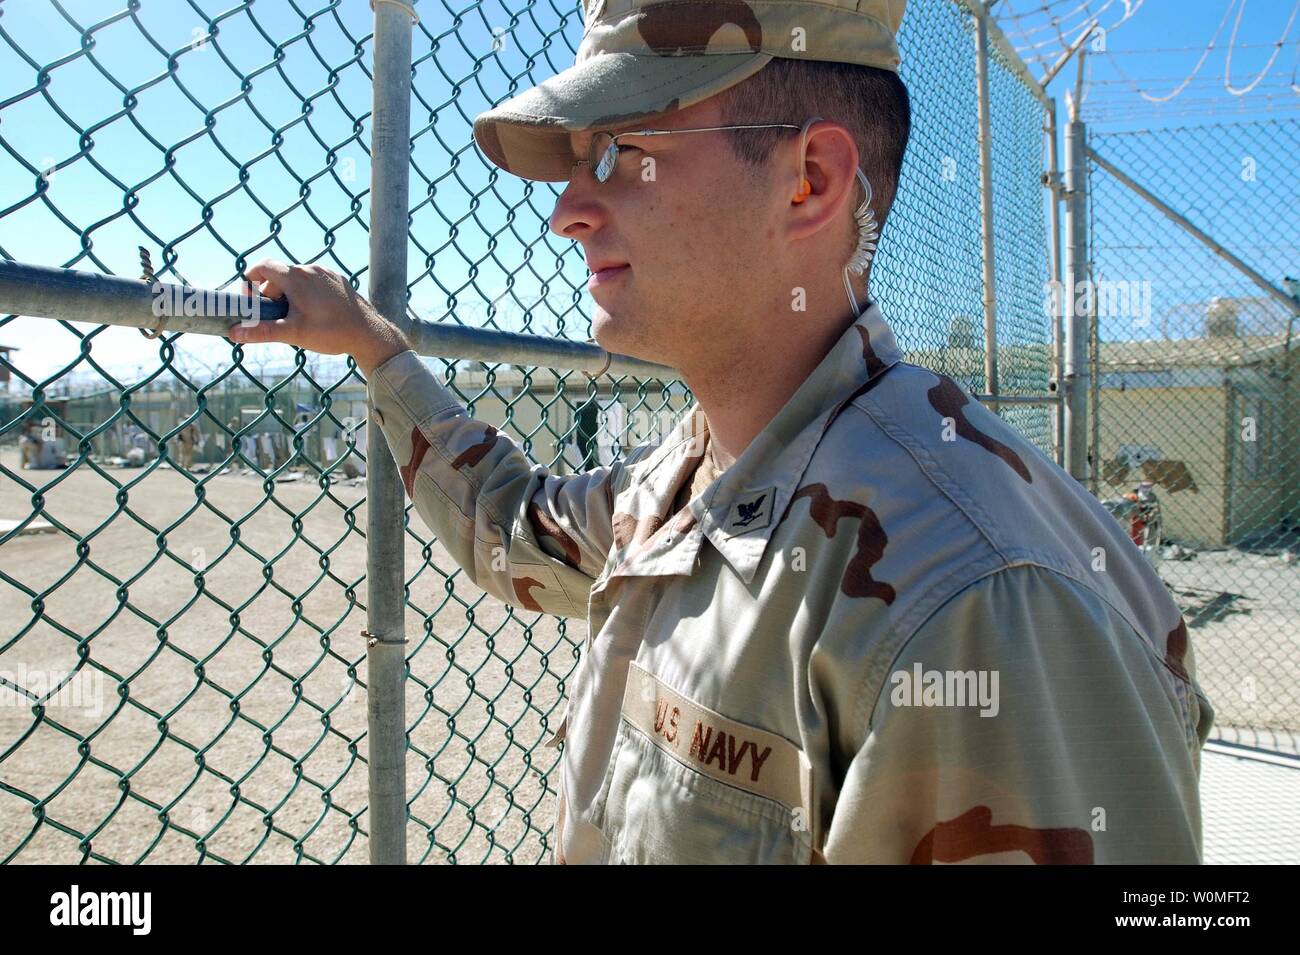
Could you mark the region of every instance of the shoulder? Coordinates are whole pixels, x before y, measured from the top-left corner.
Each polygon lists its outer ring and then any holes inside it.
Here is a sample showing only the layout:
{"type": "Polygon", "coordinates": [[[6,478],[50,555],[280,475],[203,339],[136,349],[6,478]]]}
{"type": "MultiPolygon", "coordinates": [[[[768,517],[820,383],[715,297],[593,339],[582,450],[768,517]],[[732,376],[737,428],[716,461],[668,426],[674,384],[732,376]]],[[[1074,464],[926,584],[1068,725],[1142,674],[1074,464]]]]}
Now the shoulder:
{"type": "MultiPolygon", "coordinates": [[[[934,608],[936,599],[1009,562],[990,530],[995,521],[960,482],[953,481],[934,459],[941,453],[938,416],[924,410],[925,391],[938,380],[930,371],[899,362],[868,392],[844,407],[827,426],[789,500],[781,530],[788,544],[816,541],[825,573],[841,568],[865,584],[856,591],[873,594],[885,603],[891,627],[914,625],[934,608]],[[863,401],[883,399],[885,414],[863,406],[863,401]]],[[[853,596],[854,589],[841,587],[841,597],[853,596]]]]}
{"type": "MultiPolygon", "coordinates": [[[[904,362],[893,366],[876,387],[856,397],[827,428],[794,495],[789,516],[805,496],[814,523],[860,513],[864,518],[859,546],[842,546],[836,558],[848,564],[870,555],[872,580],[889,586],[888,627],[894,651],[943,604],[979,581],[997,590],[988,575],[1007,571],[1014,580],[1023,578],[1040,603],[1080,591],[1113,609],[1162,654],[1171,632],[1182,622],[1180,612],[1162,581],[1099,501],[1028,439],[946,375],[904,362]],[[1055,586],[1044,586],[1044,574],[1054,574],[1055,586]],[[1023,565],[1038,569],[1010,571],[1023,565]]],[[[1015,409],[1019,425],[1051,433],[1049,408],[1015,409]]]]}
{"type": "Polygon", "coordinates": [[[1052,483],[1062,471],[1023,431],[1040,434],[1045,441],[1050,437],[1051,410],[1047,405],[1015,408],[1020,431],[971,395],[969,389],[944,373],[901,361],[881,381],[879,386],[857,396],[841,418],[845,427],[861,426],[863,417],[903,454],[912,459],[915,467],[937,488],[950,494],[967,487],[979,492],[995,488],[1018,496],[1052,483]]]}
{"type": "Polygon", "coordinates": [[[1037,564],[1077,580],[1085,580],[1109,600],[1129,613],[1138,629],[1155,629],[1168,623],[1174,605],[1162,583],[1119,524],[1089,490],[1060,467],[1022,430],[1049,442],[1054,429],[1050,406],[1005,406],[1001,414],[991,411],[948,375],[902,361],[875,388],[856,397],[829,428],[815,458],[822,470],[843,472],[842,481],[860,481],[863,493],[870,493],[886,534],[894,521],[913,561],[970,564],[970,580],[997,567],[1022,563],[1037,564]]]}

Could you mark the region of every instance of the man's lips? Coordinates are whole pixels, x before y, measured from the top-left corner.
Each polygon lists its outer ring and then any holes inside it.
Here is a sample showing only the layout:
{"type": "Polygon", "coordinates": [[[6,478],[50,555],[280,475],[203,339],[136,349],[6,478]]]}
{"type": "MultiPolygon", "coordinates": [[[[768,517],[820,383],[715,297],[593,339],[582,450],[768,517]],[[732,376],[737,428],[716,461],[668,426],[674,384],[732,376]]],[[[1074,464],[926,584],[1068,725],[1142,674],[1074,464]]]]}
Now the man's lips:
{"type": "Polygon", "coordinates": [[[624,264],[603,267],[594,270],[588,282],[588,287],[594,287],[616,279],[630,269],[630,265],[624,264]]]}

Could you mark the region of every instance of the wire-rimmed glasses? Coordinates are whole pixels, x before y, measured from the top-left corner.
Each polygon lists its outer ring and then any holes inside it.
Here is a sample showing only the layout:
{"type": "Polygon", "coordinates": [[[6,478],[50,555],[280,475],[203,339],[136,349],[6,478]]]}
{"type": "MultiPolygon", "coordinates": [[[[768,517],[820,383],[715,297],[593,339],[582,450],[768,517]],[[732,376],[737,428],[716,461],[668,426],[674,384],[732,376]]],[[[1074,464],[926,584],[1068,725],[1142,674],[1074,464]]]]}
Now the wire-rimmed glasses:
{"type": "Polygon", "coordinates": [[[589,145],[587,160],[576,160],[572,166],[590,165],[597,181],[601,183],[608,182],[615,170],[619,151],[618,139],[627,136],[646,136],[734,129],[787,128],[798,130],[800,126],[789,124],[750,124],[678,129],[647,129],[623,132],[615,135],[604,131],[594,134],[589,145]]]}

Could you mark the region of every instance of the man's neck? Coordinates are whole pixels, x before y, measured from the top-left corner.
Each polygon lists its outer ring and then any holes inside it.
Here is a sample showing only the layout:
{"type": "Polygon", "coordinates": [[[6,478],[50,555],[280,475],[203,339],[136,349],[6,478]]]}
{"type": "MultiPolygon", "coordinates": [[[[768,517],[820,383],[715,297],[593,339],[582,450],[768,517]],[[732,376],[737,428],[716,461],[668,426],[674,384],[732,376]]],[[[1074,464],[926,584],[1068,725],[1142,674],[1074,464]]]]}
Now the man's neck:
{"type": "Polygon", "coordinates": [[[696,397],[707,421],[717,467],[727,469],[780,411],[839,339],[847,326],[824,323],[816,328],[800,321],[804,316],[796,313],[789,319],[789,334],[767,335],[761,340],[751,340],[730,351],[710,349],[707,362],[690,369],[682,369],[684,381],[696,397]]]}

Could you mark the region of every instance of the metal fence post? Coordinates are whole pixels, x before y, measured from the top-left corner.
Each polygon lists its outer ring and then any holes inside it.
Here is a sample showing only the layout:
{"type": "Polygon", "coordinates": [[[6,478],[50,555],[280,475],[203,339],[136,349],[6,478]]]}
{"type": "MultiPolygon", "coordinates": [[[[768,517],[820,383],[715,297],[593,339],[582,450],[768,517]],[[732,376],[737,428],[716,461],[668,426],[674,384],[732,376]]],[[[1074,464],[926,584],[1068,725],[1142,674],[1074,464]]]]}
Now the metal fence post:
{"type": "Polygon", "coordinates": [[[996,319],[997,305],[994,259],[995,246],[993,226],[991,127],[988,66],[989,49],[988,12],[986,6],[981,6],[976,14],[976,74],[980,179],[982,257],[984,296],[985,372],[986,391],[993,397],[988,407],[996,413],[999,409],[997,399],[998,391],[996,319]]]}
{"type": "MultiPolygon", "coordinates": [[[[404,578],[404,489],[380,428],[374,423],[372,407],[368,427],[367,484],[367,639],[369,774],[369,854],[371,864],[406,864],[406,776],[404,578]]],[[[381,315],[401,327],[405,327],[410,136],[411,13],[404,4],[380,0],[374,6],[373,98],[368,296],[381,315]]]]}
{"type": "MultiPolygon", "coordinates": [[[[1064,344],[1062,321],[1063,311],[1061,213],[1061,199],[1062,187],[1059,162],[1057,110],[1056,100],[1052,99],[1045,109],[1045,129],[1048,145],[1048,169],[1044,176],[1044,184],[1050,192],[1050,238],[1051,252],[1050,269],[1052,288],[1052,335],[1053,379],[1057,394],[1062,395],[1063,350],[1064,344]]],[[[1058,465],[1064,465],[1064,403],[1058,403],[1053,410],[1055,458],[1058,465]]]]}
{"type": "Polygon", "coordinates": [[[1087,426],[1087,403],[1089,386],[1088,357],[1088,332],[1094,301],[1088,286],[1086,159],[1086,127],[1078,118],[1076,98],[1066,130],[1065,255],[1065,284],[1062,291],[1065,321],[1064,371],[1062,377],[1064,417],[1064,467],[1077,481],[1086,482],[1089,476],[1087,454],[1089,442],[1087,426]]]}

